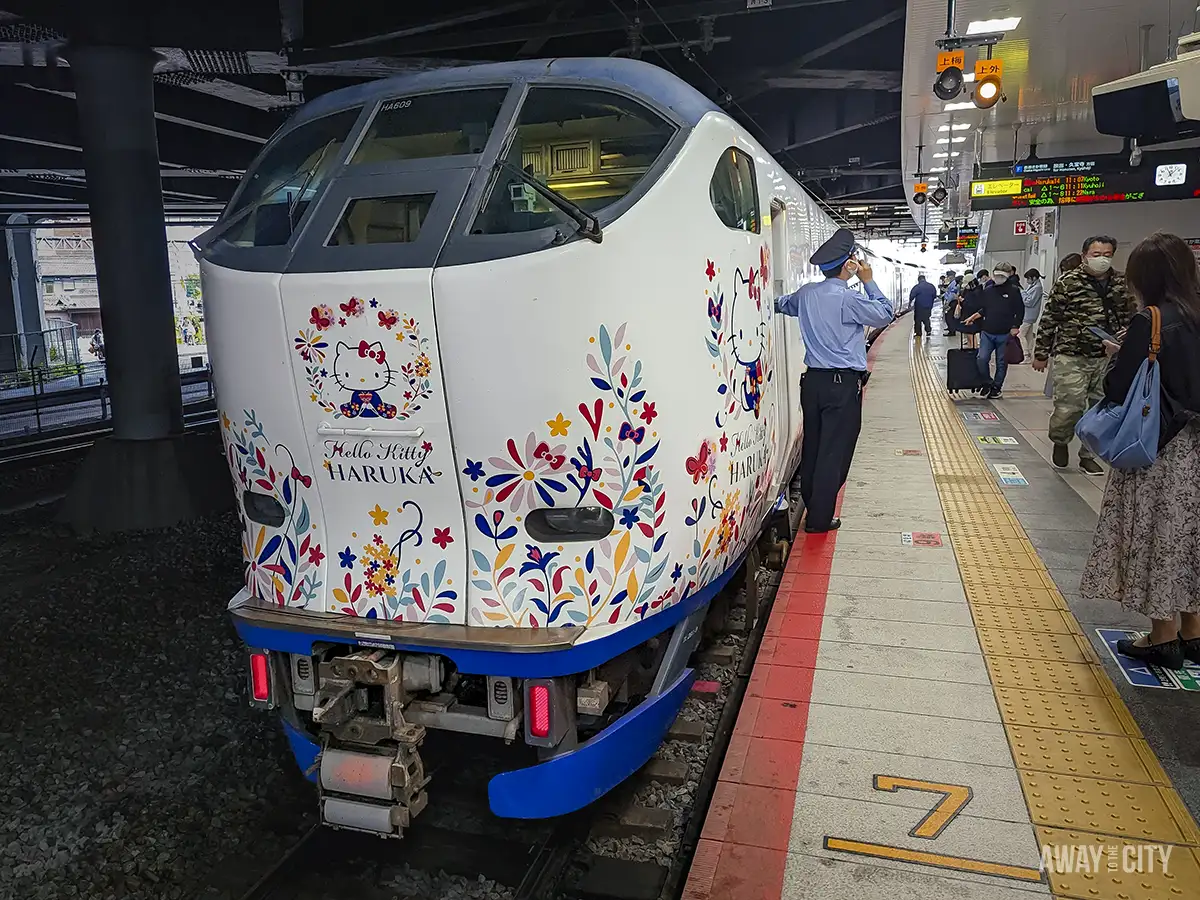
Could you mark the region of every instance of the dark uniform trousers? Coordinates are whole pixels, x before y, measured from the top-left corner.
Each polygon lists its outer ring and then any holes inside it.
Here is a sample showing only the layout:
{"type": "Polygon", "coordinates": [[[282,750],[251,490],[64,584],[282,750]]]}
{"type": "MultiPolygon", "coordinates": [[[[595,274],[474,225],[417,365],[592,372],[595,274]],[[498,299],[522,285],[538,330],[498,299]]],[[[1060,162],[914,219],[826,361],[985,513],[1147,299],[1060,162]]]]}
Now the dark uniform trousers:
{"type": "Polygon", "coordinates": [[[926,334],[931,334],[931,323],[933,308],[914,307],[914,334],[919,336],[923,326],[926,334]]]}
{"type": "Polygon", "coordinates": [[[862,389],[868,373],[847,369],[808,369],[801,378],[801,404],[803,415],[803,435],[800,471],[802,496],[807,510],[807,528],[824,529],[830,525],[834,516],[837,497],[848,476],[862,421],[862,389]]]}

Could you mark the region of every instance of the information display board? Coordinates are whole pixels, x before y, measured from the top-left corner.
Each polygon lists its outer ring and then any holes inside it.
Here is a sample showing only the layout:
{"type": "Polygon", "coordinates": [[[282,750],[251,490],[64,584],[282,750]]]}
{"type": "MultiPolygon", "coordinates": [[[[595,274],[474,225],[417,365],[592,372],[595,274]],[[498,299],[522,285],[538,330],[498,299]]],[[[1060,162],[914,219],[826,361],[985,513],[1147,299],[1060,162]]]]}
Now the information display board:
{"type": "Polygon", "coordinates": [[[1122,172],[1107,173],[1098,168],[1074,161],[1049,161],[1036,163],[1037,172],[1028,172],[1033,166],[1016,166],[1012,176],[971,181],[971,210],[997,210],[1096,203],[1113,203],[1200,198],[1200,162],[1193,157],[1191,162],[1183,160],[1144,164],[1138,168],[1122,172]]]}

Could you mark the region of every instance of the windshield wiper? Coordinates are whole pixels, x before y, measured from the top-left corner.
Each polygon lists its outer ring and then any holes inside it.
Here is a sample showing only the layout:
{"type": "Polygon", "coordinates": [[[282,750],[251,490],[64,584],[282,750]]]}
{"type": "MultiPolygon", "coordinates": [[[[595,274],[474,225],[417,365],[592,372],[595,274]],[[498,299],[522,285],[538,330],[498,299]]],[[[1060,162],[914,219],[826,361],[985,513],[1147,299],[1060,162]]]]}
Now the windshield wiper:
{"type": "Polygon", "coordinates": [[[328,151],[336,139],[331,139],[323,147],[317,159],[305,177],[296,195],[289,198],[288,213],[289,235],[293,233],[295,225],[294,216],[294,211],[319,170],[328,151]]]}
{"type": "Polygon", "coordinates": [[[578,232],[593,242],[601,243],[603,233],[598,219],[561,194],[541,182],[537,178],[520,168],[502,159],[497,159],[496,166],[514,175],[578,224],[578,232]]]}

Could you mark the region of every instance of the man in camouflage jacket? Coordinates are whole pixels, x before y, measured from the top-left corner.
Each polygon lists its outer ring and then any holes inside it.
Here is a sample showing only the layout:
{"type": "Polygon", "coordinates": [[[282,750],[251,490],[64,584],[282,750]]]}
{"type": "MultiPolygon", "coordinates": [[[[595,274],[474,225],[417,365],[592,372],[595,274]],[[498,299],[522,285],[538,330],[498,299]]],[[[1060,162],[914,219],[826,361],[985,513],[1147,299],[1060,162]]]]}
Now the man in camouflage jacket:
{"type": "MultiPolygon", "coordinates": [[[[1105,396],[1103,386],[1108,363],[1104,341],[1088,329],[1095,327],[1118,337],[1128,325],[1136,310],[1136,303],[1127,290],[1123,274],[1112,270],[1112,258],[1117,248],[1116,239],[1098,235],[1084,242],[1082,266],[1063,275],[1052,290],[1041,319],[1034,355],[1034,368],[1042,372],[1053,358],[1054,409],[1049,424],[1049,437],[1054,445],[1054,464],[1062,469],[1069,464],[1068,446],[1074,437],[1074,430],[1084,412],[1105,396]]],[[[1103,471],[1089,450],[1081,446],[1079,451],[1080,467],[1088,475],[1102,475],[1103,471]]]]}

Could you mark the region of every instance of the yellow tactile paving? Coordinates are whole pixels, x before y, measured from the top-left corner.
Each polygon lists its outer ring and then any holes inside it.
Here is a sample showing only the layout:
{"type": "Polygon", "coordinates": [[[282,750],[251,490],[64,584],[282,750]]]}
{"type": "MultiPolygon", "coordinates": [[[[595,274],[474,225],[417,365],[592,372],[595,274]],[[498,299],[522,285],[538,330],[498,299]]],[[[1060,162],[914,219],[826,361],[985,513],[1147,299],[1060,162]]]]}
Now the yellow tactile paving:
{"type": "Polygon", "coordinates": [[[1082,639],[1072,634],[1067,635],[1045,632],[999,630],[982,628],[976,623],[982,649],[985,655],[1084,663],[1093,661],[1093,654],[1083,646],[1082,639]]]}
{"type": "Polygon", "coordinates": [[[987,464],[941,384],[932,363],[912,357],[912,374],[929,460],[984,657],[1048,871],[1052,894],[1061,900],[1200,900],[1200,828],[1183,804],[1004,497],[994,470],[987,464]]]}
{"type": "Polygon", "coordinates": [[[1153,785],[1073,777],[1023,770],[1019,774],[1035,825],[1056,827],[1119,836],[1134,840],[1186,843],[1188,839],[1162,789],[1153,785]]]}
{"type": "Polygon", "coordinates": [[[971,606],[976,626],[981,629],[997,629],[1013,631],[1025,631],[1056,634],[1074,634],[1073,630],[1062,613],[1056,609],[1052,610],[972,603],[971,606]]]}
{"type": "Polygon", "coordinates": [[[1077,871],[1058,873],[1051,868],[1050,879],[1054,895],[1065,900],[1109,900],[1195,900],[1200,879],[1200,859],[1190,847],[1167,844],[1159,848],[1114,836],[1051,828],[1036,828],[1040,845],[1060,848],[1062,862],[1077,871]],[[1078,859],[1067,859],[1069,854],[1077,854],[1089,847],[1087,858],[1096,871],[1079,871],[1078,859]],[[1124,871],[1125,867],[1149,869],[1153,860],[1154,871],[1124,871]],[[1162,853],[1168,853],[1166,874],[1162,870],[1162,853]]]}
{"type": "Polygon", "coordinates": [[[1054,728],[1117,735],[1137,734],[1136,725],[1123,707],[1114,706],[1106,695],[1093,696],[1032,690],[1016,687],[997,687],[995,691],[1002,719],[1007,724],[1020,725],[1038,728],[1054,728]]]}

